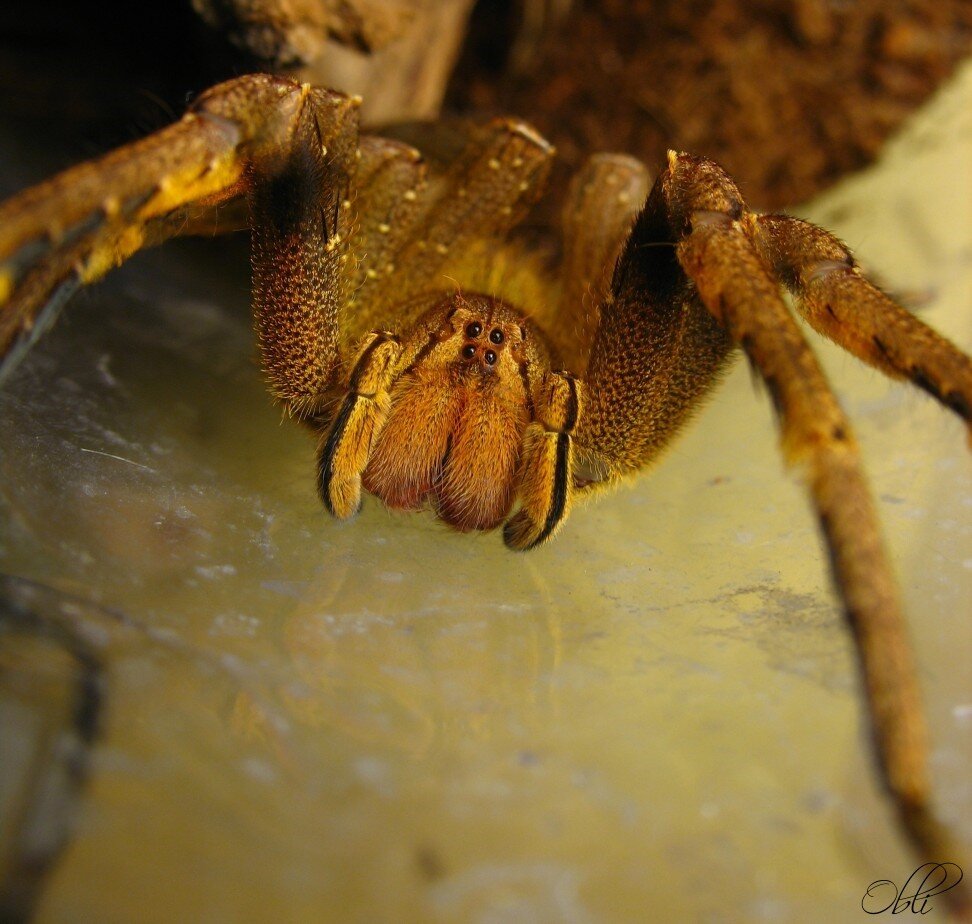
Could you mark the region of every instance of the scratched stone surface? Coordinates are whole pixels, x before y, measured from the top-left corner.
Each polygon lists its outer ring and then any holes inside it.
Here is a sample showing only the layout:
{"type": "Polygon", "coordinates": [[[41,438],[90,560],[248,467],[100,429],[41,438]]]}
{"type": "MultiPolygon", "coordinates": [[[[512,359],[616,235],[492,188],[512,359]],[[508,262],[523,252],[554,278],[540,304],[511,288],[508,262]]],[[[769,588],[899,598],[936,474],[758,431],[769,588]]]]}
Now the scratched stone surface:
{"type": "MultiPolygon", "coordinates": [[[[860,897],[873,879],[903,879],[912,867],[874,777],[848,634],[838,613],[811,513],[798,481],[780,464],[769,403],[742,366],[651,474],[576,512],[549,548],[513,556],[495,535],[456,537],[424,515],[392,516],[371,500],[353,524],[327,519],[313,490],[313,443],[268,403],[253,356],[244,247],[185,241],[141,256],[75,301],[0,394],[0,560],[6,627],[0,638],[0,870],[20,869],[21,901],[41,922],[286,921],[860,921],[860,897]]],[[[856,426],[909,612],[934,744],[932,763],[941,811],[972,841],[972,622],[972,464],[963,427],[924,398],[820,344],[826,366],[856,426]]],[[[843,235],[885,286],[907,295],[929,321],[972,350],[972,70],[967,69],[888,149],[881,164],[803,210],[843,235]]],[[[3,143],[7,187],[37,176],[29,148],[3,143]]]]}

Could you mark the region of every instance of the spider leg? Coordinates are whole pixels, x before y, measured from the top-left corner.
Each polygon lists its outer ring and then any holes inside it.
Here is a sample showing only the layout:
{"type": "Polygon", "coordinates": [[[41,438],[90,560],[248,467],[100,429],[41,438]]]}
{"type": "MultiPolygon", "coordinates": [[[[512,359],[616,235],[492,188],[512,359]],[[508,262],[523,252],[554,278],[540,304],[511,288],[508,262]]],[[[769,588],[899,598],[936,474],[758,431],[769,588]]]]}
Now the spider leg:
{"type": "Polygon", "coordinates": [[[5,202],[0,208],[0,354],[7,354],[7,373],[23,353],[54,311],[42,312],[50,302],[55,310],[78,286],[93,281],[145,244],[153,224],[161,231],[165,217],[192,199],[204,199],[228,192],[239,183],[241,173],[234,154],[242,133],[231,123],[199,113],[190,113],[181,121],[144,140],[67,171],[5,202]]]}
{"type": "Polygon", "coordinates": [[[353,224],[349,196],[357,149],[357,100],[333,92],[303,85],[292,116],[285,125],[287,134],[250,161],[251,256],[254,312],[263,366],[273,395],[287,404],[292,413],[302,417],[314,413],[326,395],[338,367],[341,314],[349,293],[348,242],[353,224]]]}
{"type": "Polygon", "coordinates": [[[892,377],[909,379],[959,415],[969,427],[972,439],[972,361],[945,338],[897,304],[862,275],[848,248],[832,234],[807,222],[782,215],[748,215],[745,228],[757,250],[775,274],[797,298],[799,310],[814,328],[853,354],[892,377]]]}
{"type": "Polygon", "coordinates": [[[661,451],[715,382],[733,348],[725,329],[707,312],[674,257],[674,232],[669,226],[664,198],[657,183],[640,213],[636,204],[647,183],[647,168],[628,157],[604,155],[592,158],[574,183],[564,212],[565,237],[561,313],[546,325],[546,333],[557,343],[556,331],[580,338],[583,349],[568,351],[576,368],[587,368],[583,388],[576,382],[571,414],[560,410],[568,404],[551,392],[549,420],[538,414],[540,426],[528,431],[521,480],[521,510],[507,525],[504,538],[513,548],[530,548],[552,534],[568,511],[573,493],[638,470],[661,451]]]}
{"type": "MultiPolygon", "coordinates": [[[[734,347],[724,327],[706,310],[678,263],[673,246],[679,235],[671,223],[661,176],[656,181],[618,257],[608,291],[596,309],[597,323],[585,377],[585,405],[576,430],[577,463],[574,482],[582,489],[640,470],[662,451],[716,383],[734,347]]],[[[584,284],[566,282],[566,291],[577,291],[584,284]]],[[[611,252],[606,240],[597,248],[603,253],[611,252]]]]}
{"type": "Polygon", "coordinates": [[[357,255],[357,264],[353,269],[352,286],[346,320],[349,336],[355,336],[375,328],[390,327],[393,319],[387,314],[388,305],[379,298],[386,288],[382,281],[390,282],[407,268],[398,261],[398,255],[407,242],[423,206],[427,185],[428,166],[419,150],[401,142],[375,136],[362,136],[360,143],[361,156],[356,175],[354,250],[357,255]]]}
{"type": "Polygon", "coordinates": [[[325,377],[320,370],[334,363],[336,331],[328,327],[332,314],[324,275],[334,271],[334,259],[325,259],[323,270],[313,265],[329,243],[336,252],[334,227],[322,244],[311,243],[309,207],[303,204],[288,213],[285,205],[269,203],[267,193],[317,188],[319,209],[330,219],[338,192],[322,185],[333,181],[340,188],[354,154],[356,100],[274,77],[254,75],[226,82],[204,93],[180,121],[148,137],[69,170],[0,205],[0,354],[7,354],[7,373],[71,292],[81,285],[93,282],[140,249],[195,227],[205,227],[204,210],[251,192],[251,222],[261,226],[254,238],[254,275],[257,282],[257,312],[265,363],[276,395],[300,405],[325,377]],[[293,232],[294,238],[284,256],[269,255],[266,244],[293,232]],[[279,293],[285,291],[314,307],[288,309],[279,293]],[[299,362],[310,354],[319,357],[311,373],[299,373],[299,362]],[[314,318],[300,332],[301,312],[314,318]],[[293,176],[302,169],[307,177],[300,182],[293,176]],[[280,310],[275,322],[266,320],[280,310]]]}
{"type": "Polygon", "coordinates": [[[615,154],[599,154],[591,157],[574,177],[568,189],[562,216],[563,237],[562,288],[554,319],[539,319],[565,364],[579,375],[584,375],[599,320],[599,308],[610,291],[611,275],[622,247],[649,190],[649,174],[644,164],[631,157],[615,154]]]}
{"type": "Polygon", "coordinates": [[[949,831],[932,816],[927,764],[928,746],[915,669],[896,587],[878,529],[877,520],[850,428],[813,354],[782,299],[776,282],[745,230],[750,220],[735,185],[716,164],[702,159],[670,154],[668,168],[661,180],[673,227],[678,231],[677,259],[697,288],[706,307],[741,346],[769,389],[779,416],[785,455],[804,470],[830,555],[832,569],[857,646],[881,768],[905,828],[923,858],[955,855],[949,831]]]}

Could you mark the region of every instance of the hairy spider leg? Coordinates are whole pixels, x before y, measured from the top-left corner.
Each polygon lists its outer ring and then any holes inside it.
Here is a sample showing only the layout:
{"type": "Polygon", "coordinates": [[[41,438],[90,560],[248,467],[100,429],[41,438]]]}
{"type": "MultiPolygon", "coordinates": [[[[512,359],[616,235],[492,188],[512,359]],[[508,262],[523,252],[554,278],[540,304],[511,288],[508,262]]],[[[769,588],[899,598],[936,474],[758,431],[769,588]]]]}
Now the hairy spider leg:
{"type": "Polygon", "coordinates": [[[643,469],[671,443],[672,439],[717,384],[733,350],[733,342],[723,326],[708,312],[676,260],[674,244],[678,237],[670,222],[661,179],[656,181],[618,257],[608,290],[599,306],[599,317],[587,365],[585,409],[576,431],[578,459],[577,488],[587,490],[643,469]]]}
{"type": "Polygon", "coordinates": [[[949,341],[892,300],[863,275],[848,248],[832,234],[805,221],[782,215],[748,215],[745,226],[748,236],[774,274],[796,295],[798,308],[813,328],[867,363],[894,378],[910,380],[960,416],[972,432],[972,360],[949,341]]]}
{"type": "Polygon", "coordinates": [[[350,195],[358,141],[356,100],[330,91],[301,87],[304,99],[291,119],[288,134],[267,154],[250,164],[251,260],[253,275],[253,308],[263,367],[275,399],[285,402],[291,412],[302,418],[319,410],[338,369],[340,316],[348,295],[349,239],[354,219],[344,204],[350,195]]]}
{"type": "Polygon", "coordinates": [[[352,248],[355,254],[348,301],[342,320],[343,338],[348,343],[357,342],[371,330],[398,327],[398,319],[390,315],[385,299],[390,291],[394,295],[394,283],[410,269],[399,262],[399,257],[423,211],[428,207],[428,165],[419,151],[400,141],[365,135],[359,141],[360,156],[351,201],[345,205],[354,209],[355,219],[352,248]]]}
{"type": "Polygon", "coordinates": [[[582,386],[576,377],[566,372],[547,372],[541,387],[534,420],[524,432],[519,490],[520,508],[505,524],[503,534],[506,547],[520,551],[530,550],[546,541],[554,535],[569,513],[574,465],[574,446],[573,433],[582,412],[582,386]]]}
{"type": "Polygon", "coordinates": [[[561,218],[563,253],[561,268],[561,295],[555,306],[555,318],[539,318],[565,365],[579,376],[585,375],[600,316],[600,308],[609,294],[614,267],[638,214],[644,205],[650,184],[649,171],[643,163],[629,156],[617,154],[595,154],[589,158],[573,178],[568,188],[561,218]]]}
{"type": "Polygon", "coordinates": [[[203,94],[179,122],[93,161],[74,167],[0,205],[0,355],[6,354],[2,373],[9,373],[72,290],[99,278],[138,250],[194,228],[198,220],[214,206],[239,197],[251,184],[248,167],[286,146],[294,118],[311,94],[310,88],[263,74],[228,81],[203,94]]]}
{"type": "Polygon", "coordinates": [[[361,476],[367,465],[374,439],[384,424],[391,406],[390,390],[394,368],[401,351],[399,338],[390,332],[375,332],[365,339],[351,373],[347,391],[328,430],[324,431],[318,451],[318,490],[325,507],[335,517],[346,518],[357,513],[361,505],[361,476]]]}
{"type": "MultiPolygon", "coordinates": [[[[851,429],[817,361],[781,296],[779,284],[745,231],[753,225],[738,190],[721,168],[708,160],[671,153],[667,170],[658,178],[677,243],[676,256],[713,317],[726,327],[766,384],[779,417],[785,458],[799,467],[807,481],[830,556],[831,567],[856,644],[882,774],[913,844],[922,859],[960,856],[951,832],[932,813],[928,768],[928,743],[915,668],[895,582],[879,531],[876,515],[851,429]]],[[[954,902],[966,906],[970,895],[954,888],[954,902]]]]}

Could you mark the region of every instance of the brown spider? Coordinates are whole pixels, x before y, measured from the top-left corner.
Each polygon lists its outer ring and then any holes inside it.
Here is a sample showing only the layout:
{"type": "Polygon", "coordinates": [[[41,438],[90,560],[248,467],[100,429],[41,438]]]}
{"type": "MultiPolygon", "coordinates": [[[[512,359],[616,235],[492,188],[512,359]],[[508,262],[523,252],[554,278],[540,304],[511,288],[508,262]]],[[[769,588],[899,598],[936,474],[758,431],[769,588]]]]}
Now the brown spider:
{"type": "Polygon", "coordinates": [[[76,286],[91,282],[144,246],[211,224],[214,208],[246,197],[252,236],[253,302],[262,361],[274,397],[318,434],[318,487],[326,509],[344,519],[359,510],[362,487],[394,509],[430,509],[461,532],[502,527],[509,548],[527,550],[553,537],[576,498],[640,470],[658,455],[714,386],[739,345],[768,388],[779,417],[786,457],[805,473],[859,651],[885,780],[913,842],[924,856],[958,856],[930,808],[924,724],[904,624],[851,430],[778,289],[784,284],[811,326],[889,376],[909,379],[972,424],[972,361],[863,278],[847,248],[826,231],[787,216],[751,213],[725,171],[709,160],[673,152],[650,190],[647,167],[628,156],[595,155],[574,179],[565,204],[559,268],[555,271],[512,236],[544,184],[554,150],[525,123],[506,119],[468,130],[454,157],[434,162],[400,141],[357,134],[357,98],[261,74],[229,81],[205,93],[179,123],[25,192],[0,207],[0,347],[12,365],[76,286]]]}

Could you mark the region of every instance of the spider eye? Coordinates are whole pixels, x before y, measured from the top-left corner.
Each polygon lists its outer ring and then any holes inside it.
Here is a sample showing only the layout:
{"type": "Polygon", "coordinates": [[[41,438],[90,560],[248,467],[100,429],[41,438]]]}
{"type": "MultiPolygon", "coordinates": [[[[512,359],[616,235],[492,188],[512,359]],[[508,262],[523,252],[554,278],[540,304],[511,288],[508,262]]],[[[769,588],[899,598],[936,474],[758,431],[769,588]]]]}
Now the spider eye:
{"type": "Polygon", "coordinates": [[[504,338],[503,332],[499,329],[494,329],[489,333],[489,338],[491,342],[498,345],[503,342],[504,338]]]}
{"type": "Polygon", "coordinates": [[[461,354],[464,358],[469,359],[473,358],[476,352],[476,348],[473,344],[469,344],[462,349],[461,354]]]}
{"type": "Polygon", "coordinates": [[[491,350],[487,350],[484,355],[485,362],[489,365],[495,364],[497,357],[496,353],[491,350]]]}
{"type": "Polygon", "coordinates": [[[473,338],[477,338],[482,332],[482,325],[478,322],[472,322],[467,325],[465,332],[468,337],[473,338]]]}

